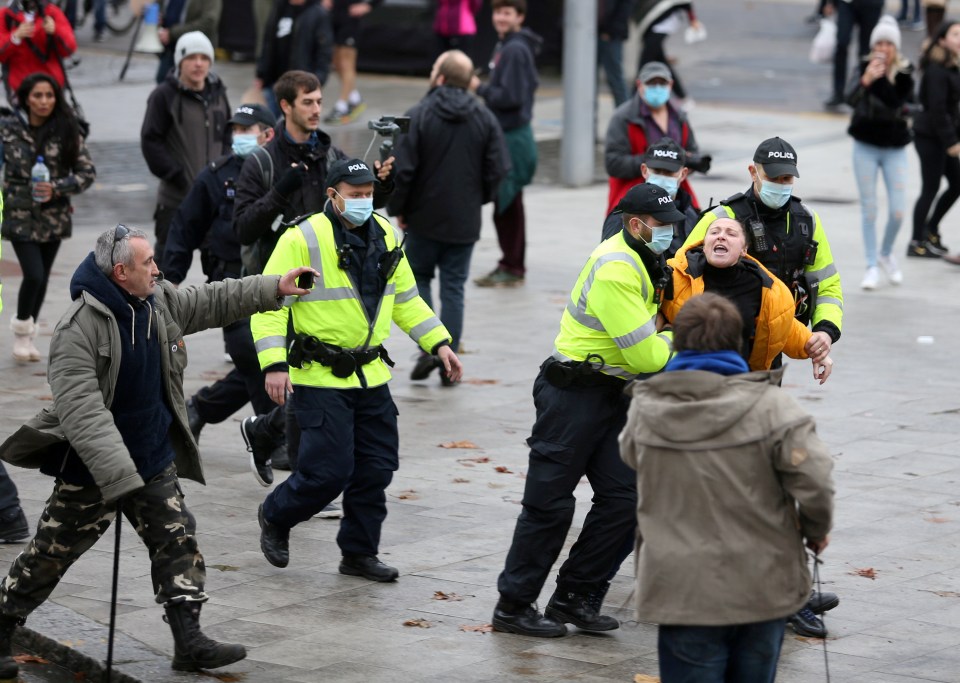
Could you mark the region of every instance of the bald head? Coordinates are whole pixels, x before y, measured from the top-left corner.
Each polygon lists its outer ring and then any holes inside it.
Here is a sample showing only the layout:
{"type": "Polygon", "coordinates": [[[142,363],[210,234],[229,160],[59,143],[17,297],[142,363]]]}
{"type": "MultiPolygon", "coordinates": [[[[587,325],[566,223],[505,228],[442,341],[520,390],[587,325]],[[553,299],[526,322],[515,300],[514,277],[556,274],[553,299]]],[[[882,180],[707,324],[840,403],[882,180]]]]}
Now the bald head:
{"type": "Polygon", "coordinates": [[[469,87],[474,68],[472,60],[463,52],[459,50],[450,50],[441,54],[434,64],[431,75],[431,85],[449,85],[465,89],[469,87]]]}

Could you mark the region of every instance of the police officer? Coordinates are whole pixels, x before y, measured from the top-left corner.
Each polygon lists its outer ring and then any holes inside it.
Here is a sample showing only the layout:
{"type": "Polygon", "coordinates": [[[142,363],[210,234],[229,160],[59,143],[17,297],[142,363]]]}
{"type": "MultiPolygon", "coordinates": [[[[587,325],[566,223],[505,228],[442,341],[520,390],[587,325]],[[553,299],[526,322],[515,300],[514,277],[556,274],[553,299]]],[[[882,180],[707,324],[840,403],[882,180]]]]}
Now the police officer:
{"type": "MultiPolygon", "coordinates": [[[[199,248],[204,272],[210,281],[241,277],[242,268],[240,244],[233,226],[236,181],[246,158],[274,137],[276,120],[270,110],[259,104],[241,104],[228,122],[232,130],[232,153],[215,161],[200,173],[172,221],[165,250],[163,267],[165,279],[177,285],[185,279],[192,262],[194,250],[199,248]]],[[[258,414],[268,413],[276,407],[267,395],[249,329],[249,318],[244,318],[224,328],[223,335],[227,350],[235,366],[227,376],[198,391],[187,403],[190,427],[197,439],[204,424],[222,422],[250,402],[258,414]]],[[[252,451],[250,468],[260,485],[269,486],[273,480],[272,465],[281,465],[285,457],[283,412],[279,410],[274,417],[275,424],[269,435],[272,448],[253,451],[248,437],[248,449],[252,451]]]]}
{"type": "MultiPolygon", "coordinates": [[[[809,356],[818,356],[829,351],[840,337],[843,312],[843,298],[840,280],[820,217],[792,193],[795,179],[799,177],[797,152],[790,144],[777,136],[763,141],[758,147],[748,168],[752,181],[750,189],[722,201],[718,207],[706,212],[686,240],[687,246],[703,240],[709,225],[718,218],[726,216],[736,218],[746,229],[747,253],[762,263],[792,290],[796,304],[796,317],[806,324],[812,324],[813,334],[803,348],[809,356]]],[[[795,632],[804,636],[825,638],[827,630],[817,615],[836,606],[840,601],[834,593],[813,593],[805,608],[788,619],[795,632]]],[[[778,356],[771,367],[779,367],[782,361],[778,356]]]]}
{"type": "Polygon", "coordinates": [[[282,234],[264,270],[269,274],[289,263],[311,266],[315,272],[314,290],[275,314],[253,317],[251,326],[269,396],[280,405],[292,391],[291,403],[301,434],[296,471],[267,497],[258,512],[261,548],[269,563],[282,568],[289,563],[289,529],[313,516],[343,492],[343,516],[337,541],[343,555],[339,572],[383,582],[396,580],[397,570],[380,562],[377,556],[382,523],[386,515],[385,490],[398,466],[397,410],[387,386],[391,362],[383,346],[393,321],[426,352],[437,355],[450,379],[459,381],[463,367],[450,346],[450,334],[418,294],[413,273],[401,250],[401,233],[382,217],[372,213],[375,175],[361,159],[334,162],[327,174],[327,204],[322,212],[311,216],[282,234]],[[295,335],[288,355],[287,343],[288,322],[295,335]]]}
{"type": "Polygon", "coordinates": [[[671,355],[672,332],[657,330],[657,306],[667,276],[661,255],[673,238],[675,224],[685,218],[667,192],[654,184],[644,183],[629,190],[616,207],[622,212],[622,231],[596,247],[581,271],[562,317],[554,353],[542,364],[533,389],[537,417],[528,444],[531,448],[524,496],[511,547],[498,582],[500,596],[492,620],[495,630],[537,637],[557,637],[566,634],[565,622],[593,632],[618,629],[619,621],[599,614],[589,596],[601,588],[623,541],[633,529],[636,504],[635,478],[620,458],[617,437],[625,422],[628,400],[623,393],[627,382],[641,375],[661,371],[671,355]],[[556,590],[542,616],[533,606],[563,546],[575,510],[574,490],[585,473],[594,491],[593,504],[578,539],[559,572],[556,590]]]}

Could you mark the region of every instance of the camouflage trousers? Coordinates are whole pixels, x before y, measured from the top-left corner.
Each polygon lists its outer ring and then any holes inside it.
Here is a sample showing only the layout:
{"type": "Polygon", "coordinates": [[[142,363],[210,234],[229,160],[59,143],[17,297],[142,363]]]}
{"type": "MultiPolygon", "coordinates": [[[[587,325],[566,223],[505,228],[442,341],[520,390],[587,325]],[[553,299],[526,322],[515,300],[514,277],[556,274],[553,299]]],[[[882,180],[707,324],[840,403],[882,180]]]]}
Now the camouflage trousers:
{"type": "MultiPolygon", "coordinates": [[[[105,533],[116,516],[118,504],[104,502],[98,487],[70,485],[58,479],[39,521],[36,535],[14,561],[7,576],[0,585],[0,613],[24,618],[47,599],[71,565],[105,533]]],[[[157,603],[170,604],[185,601],[204,601],[205,565],[195,537],[196,520],[185,506],[175,467],[173,463],[142,488],[120,499],[119,506],[148,549],[154,590],[157,603]]]]}

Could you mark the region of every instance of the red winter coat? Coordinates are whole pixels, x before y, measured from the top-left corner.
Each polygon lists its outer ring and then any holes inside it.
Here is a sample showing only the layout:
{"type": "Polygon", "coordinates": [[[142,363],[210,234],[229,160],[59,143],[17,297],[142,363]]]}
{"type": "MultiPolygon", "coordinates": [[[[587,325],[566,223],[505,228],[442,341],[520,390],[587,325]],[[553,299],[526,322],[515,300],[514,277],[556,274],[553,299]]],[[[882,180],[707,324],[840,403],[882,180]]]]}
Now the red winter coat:
{"type": "Polygon", "coordinates": [[[77,45],[73,31],[62,11],[52,4],[45,4],[42,15],[38,13],[34,19],[36,27],[32,37],[21,41],[19,45],[15,44],[12,39],[13,32],[26,20],[21,4],[15,1],[11,6],[0,9],[0,62],[3,66],[4,77],[10,91],[15,91],[26,76],[36,72],[49,73],[62,87],[65,81],[65,76],[60,61],[75,52],[77,45]],[[48,35],[43,28],[44,16],[52,17],[55,24],[54,34],[48,35]]]}

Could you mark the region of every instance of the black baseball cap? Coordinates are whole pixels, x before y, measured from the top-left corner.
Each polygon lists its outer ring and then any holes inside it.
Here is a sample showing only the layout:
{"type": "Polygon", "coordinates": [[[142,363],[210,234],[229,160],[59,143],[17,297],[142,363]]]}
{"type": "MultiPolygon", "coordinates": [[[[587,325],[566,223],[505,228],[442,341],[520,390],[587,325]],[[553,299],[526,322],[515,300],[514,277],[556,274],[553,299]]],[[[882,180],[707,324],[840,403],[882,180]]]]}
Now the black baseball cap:
{"type": "Polygon", "coordinates": [[[250,126],[256,124],[263,124],[272,127],[276,126],[276,119],[272,112],[264,105],[253,103],[242,104],[237,107],[228,123],[232,125],[250,126]]]}
{"type": "Polygon", "coordinates": [[[753,158],[754,162],[762,165],[767,177],[776,177],[784,175],[799,177],[797,166],[798,157],[796,151],[790,144],[778,137],[774,137],[763,141],[758,147],[753,158]]]}
{"type": "Polygon", "coordinates": [[[328,171],[326,182],[326,187],[335,187],[338,183],[343,182],[353,185],[358,185],[370,183],[374,183],[376,179],[373,172],[363,160],[355,159],[339,160],[332,165],[328,171]]]}
{"type": "Polygon", "coordinates": [[[665,224],[674,224],[685,220],[685,215],[677,209],[676,205],[670,195],[661,187],[648,183],[642,183],[630,189],[615,208],[623,213],[635,215],[649,215],[665,224]]]}
{"type": "Polygon", "coordinates": [[[678,171],[685,166],[686,154],[682,147],[671,138],[666,137],[647,147],[644,157],[644,162],[649,168],[667,171],[673,173],[678,171]]]}

